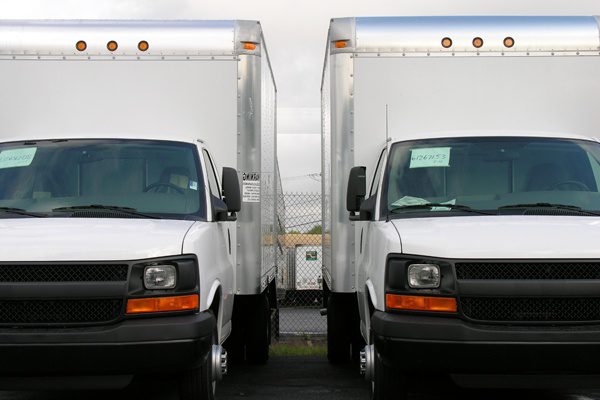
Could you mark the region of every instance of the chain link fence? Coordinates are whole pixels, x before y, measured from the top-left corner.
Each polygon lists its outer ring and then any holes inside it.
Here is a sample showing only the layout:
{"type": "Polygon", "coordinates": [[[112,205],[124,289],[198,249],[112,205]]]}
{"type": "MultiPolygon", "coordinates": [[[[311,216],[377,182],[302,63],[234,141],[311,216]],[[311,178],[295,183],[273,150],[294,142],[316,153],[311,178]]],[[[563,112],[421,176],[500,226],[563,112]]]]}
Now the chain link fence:
{"type": "Polygon", "coordinates": [[[273,320],[275,336],[326,335],[326,318],[320,315],[320,311],[322,303],[322,252],[321,193],[284,193],[280,199],[280,213],[278,243],[279,249],[277,285],[278,310],[278,317],[273,320]]]}

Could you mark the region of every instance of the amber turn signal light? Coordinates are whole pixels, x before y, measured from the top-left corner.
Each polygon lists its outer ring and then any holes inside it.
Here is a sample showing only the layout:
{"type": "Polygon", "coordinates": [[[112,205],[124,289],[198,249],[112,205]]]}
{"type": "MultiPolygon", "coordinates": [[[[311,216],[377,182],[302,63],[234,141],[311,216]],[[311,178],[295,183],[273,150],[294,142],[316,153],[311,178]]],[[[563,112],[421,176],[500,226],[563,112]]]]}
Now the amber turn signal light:
{"type": "Polygon", "coordinates": [[[515,40],[511,37],[506,37],[504,40],[504,46],[508,48],[512,48],[514,46],[515,42],[515,40]]]}
{"type": "Polygon", "coordinates": [[[76,43],[76,49],[81,52],[86,50],[87,49],[87,45],[85,41],[81,40],[76,43]]]}
{"type": "Polygon", "coordinates": [[[138,49],[143,52],[147,51],[149,48],[149,43],[147,41],[143,40],[138,43],[138,49]]]}
{"type": "Polygon", "coordinates": [[[118,49],[118,45],[116,41],[109,41],[107,44],[107,49],[112,52],[116,51],[118,49]]]}
{"type": "Polygon", "coordinates": [[[340,41],[335,41],[335,47],[338,48],[338,49],[347,47],[347,42],[349,41],[343,40],[338,40],[340,41]]]}
{"type": "Polygon", "coordinates": [[[447,37],[446,37],[444,38],[443,38],[441,43],[444,48],[450,48],[452,46],[453,42],[451,38],[447,37]]]}
{"type": "Polygon", "coordinates": [[[158,312],[176,311],[197,310],[199,307],[199,296],[196,294],[193,295],[177,296],[134,299],[129,299],[127,302],[127,314],[153,313],[158,312]]]}
{"type": "Polygon", "coordinates": [[[476,48],[481,48],[483,46],[484,42],[482,38],[478,37],[477,37],[473,39],[473,46],[476,48]]]}
{"type": "Polygon", "coordinates": [[[438,297],[416,296],[386,294],[386,305],[388,309],[400,310],[417,311],[446,312],[454,313],[457,312],[457,304],[455,298],[438,297]]]}
{"type": "Polygon", "coordinates": [[[246,50],[255,50],[257,46],[255,43],[249,42],[243,42],[243,48],[246,50]]]}

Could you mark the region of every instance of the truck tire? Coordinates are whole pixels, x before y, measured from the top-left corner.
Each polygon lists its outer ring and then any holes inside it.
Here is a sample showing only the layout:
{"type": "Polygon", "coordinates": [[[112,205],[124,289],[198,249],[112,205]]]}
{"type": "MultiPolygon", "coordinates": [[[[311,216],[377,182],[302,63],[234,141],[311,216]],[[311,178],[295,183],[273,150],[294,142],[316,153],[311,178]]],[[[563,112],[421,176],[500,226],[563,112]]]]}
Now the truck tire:
{"type": "Polygon", "coordinates": [[[249,316],[247,325],[248,329],[246,333],[246,360],[252,364],[264,364],[268,361],[270,340],[271,322],[270,313],[271,315],[270,305],[267,297],[264,293],[254,298],[255,306],[251,310],[256,310],[256,313],[249,316]]]}
{"type": "MultiPolygon", "coordinates": [[[[178,380],[179,392],[180,400],[214,400],[216,387],[216,381],[213,377],[213,373],[211,369],[211,357],[212,347],[205,359],[200,366],[189,370],[182,373],[178,380]]],[[[215,328],[212,339],[213,346],[218,344],[218,335],[215,328]]]]}
{"type": "Polygon", "coordinates": [[[407,381],[405,373],[397,368],[385,364],[379,354],[376,347],[375,352],[375,373],[372,386],[372,394],[371,398],[374,400],[407,400],[407,394],[406,385],[407,381]]]}
{"type": "Polygon", "coordinates": [[[327,317],[327,356],[330,363],[335,364],[349,362],[351,357],[351,338],[349,320],[348,322],[349,312],[343,299],[331,293],[328,300],[327,317]]]}
{"type": "Polygon", "coordinates": [[[245,351],[244,334],[246,321],[245,312],[245,308],[240,306],[242,302],[241,299],[235,299],[233,311],[232,320],[232,327],[230,335],[226,340],[224,346],[227,350],[228,354],[228,361],[231,365],[244,363],[245,359],[245,351]]]}

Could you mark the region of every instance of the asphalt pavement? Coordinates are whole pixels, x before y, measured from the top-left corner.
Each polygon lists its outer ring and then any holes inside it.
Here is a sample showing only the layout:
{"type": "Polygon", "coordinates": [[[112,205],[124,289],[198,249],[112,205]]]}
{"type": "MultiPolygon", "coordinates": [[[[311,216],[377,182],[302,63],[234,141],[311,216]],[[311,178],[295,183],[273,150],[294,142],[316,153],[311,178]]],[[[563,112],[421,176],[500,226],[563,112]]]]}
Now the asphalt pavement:
{"type": "MultiPolygon", "coordinates": [[[[358,373],[356,365],[331,366],[323,357],[312,357],[274,357],[264,366],[235,365],[230,369],[230,373],[218,386],[216,400],[265,399],[308,400],[369,400],[369,386],[358,373]]],[[[600,400],[600,391],[541,391],[471,390],[460,389],[438,377],[431,377],[413,382],[409,400],[600,400]]],[[[173,380],[154,377],[138,379],[127,389],[120,391],[71,392],[0,392],[0,399],[5,400],[126,400],[138,399],[151,400],[177,400],[176,384],[173,380]]]]}
{"type": "Polygon", "coordinates": [[[321,335],[325,335],[327,331],[327,319],[325,316],[321,316],[319,308],[285,307],[279,307],[279,319],[280,335],[296,335],[300,334],[321,335]]]}

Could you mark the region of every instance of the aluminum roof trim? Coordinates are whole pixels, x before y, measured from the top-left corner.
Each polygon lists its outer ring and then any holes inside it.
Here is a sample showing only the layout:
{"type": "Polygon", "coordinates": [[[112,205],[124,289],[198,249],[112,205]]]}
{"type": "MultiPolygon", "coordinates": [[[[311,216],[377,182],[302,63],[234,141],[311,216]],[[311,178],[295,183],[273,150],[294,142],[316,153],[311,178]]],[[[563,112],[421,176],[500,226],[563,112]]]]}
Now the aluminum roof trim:
{"type": "Polygon", "coordinates": [[[508,52],[595,51],[600,50],[600,30],[597,18],[592,16],[451,16],[447,17],[361,17],[336,19],[332,20],[331,32],[335,33],[329,40],[348,40],[351,45],[339,50],[332,46],[332,53],[341,52],[371,53],[444,52],[508,52]],[[473,39],[479,37],[485,42],[480,49],[473,46],[473,39]],[[452,40],[452,45],[449,49],[442,46],[442,39],[447,37],[452,40]],[[514,46],[509,48],[504,45],[504,39],[509,37],[514,39],[514,46]]]}
{"type": "Polygon", "coordinates": [[[241,53],[235,40],[242,40],[260,43],[261,39],[260,25],[255,21],[232,21],[166,20],[0,20],[0,54],[21,55],[33,54],[48,55],[111,55],[115,56],[130,55],[189,55],[234,56],[241,53]],[[87,49],[82,52],[76,50],[75,45],[80,40],[86,41],[87,49]],[[138,50],[138,43],[143,40],[149,42],[149,49],[144,52],[138,50]],[[118,49],[112,52],[107,49],[107,43],[112,40],[118,42],[118,49]]]}

